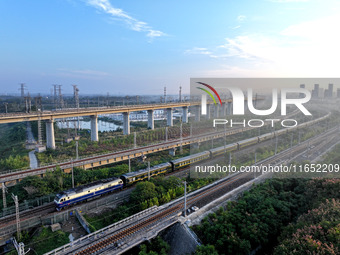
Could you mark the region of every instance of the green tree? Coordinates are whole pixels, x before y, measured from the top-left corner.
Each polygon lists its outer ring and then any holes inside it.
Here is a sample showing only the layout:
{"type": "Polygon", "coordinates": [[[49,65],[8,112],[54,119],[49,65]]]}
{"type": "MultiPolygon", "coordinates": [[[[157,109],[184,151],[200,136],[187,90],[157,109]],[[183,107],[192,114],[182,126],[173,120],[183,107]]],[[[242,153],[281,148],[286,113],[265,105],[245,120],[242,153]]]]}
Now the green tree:
{"type": "Polygon", "coordinates": [[[195,255],[218,255],[218,253],[213,245],[200,245],[202,246],[198,246],[195,252],[195,255]]]}
{"type": "Polygon", "coordinates": [[[151,199],[157,196],[156,188],[155,184],[151,182],[146,181],[144,182],[139,182],[134,190],[131,194],[130,198],[132,202],[140,203],[140,201],[143,201],[151,199]]]}

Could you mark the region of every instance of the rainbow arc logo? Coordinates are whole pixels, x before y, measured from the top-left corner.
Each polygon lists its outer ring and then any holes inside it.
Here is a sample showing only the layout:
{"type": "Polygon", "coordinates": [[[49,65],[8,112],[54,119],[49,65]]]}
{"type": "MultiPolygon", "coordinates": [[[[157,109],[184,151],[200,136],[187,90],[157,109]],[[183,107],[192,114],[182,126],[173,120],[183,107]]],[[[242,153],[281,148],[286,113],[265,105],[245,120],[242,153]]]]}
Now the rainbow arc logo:
{"type": "MultiPolygon", "coordinates": [[[[202,94],[201,97],[201,108],[202,106],[201,113],[202,115],[206,115],[207,113],[207,101],[206,94],[202,94]]],[[[217,97],[222,107],[222,102],[220,97],[216,90],[210,85],[202,82],[197,82],[197,83],[202,85],[210,89],[217,97]]],[[[217,105],[215,98],[211,92],[207,89],[199,87],[196,87],[199,89],[207,93],[212,99],[215,105],[217,105]]]]}

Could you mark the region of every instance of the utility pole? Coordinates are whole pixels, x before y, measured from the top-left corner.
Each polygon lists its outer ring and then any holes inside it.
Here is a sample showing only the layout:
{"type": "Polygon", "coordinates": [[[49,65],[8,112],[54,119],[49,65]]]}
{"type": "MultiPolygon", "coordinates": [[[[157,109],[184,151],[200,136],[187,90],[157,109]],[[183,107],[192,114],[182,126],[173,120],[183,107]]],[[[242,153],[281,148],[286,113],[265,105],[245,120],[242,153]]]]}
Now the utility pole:
{"type": "Polygon", "coordinates": [[[224,126],[224,147],[225,159],[226,157],[226,123],[224,126]]]}
{"type": "Polygon", "coordinates": [[[136,149],[137,148],[136,137],[136,132],[134,132],[134,148],[136,149]]]}
{"type": "Polygon", "coordinates": [[[19,240],[21,236],[20,231],[21,233],[20,227],[20,223],[19,208],[18,197],[12,193],[12,197],[15,203],[16,211],[16,218],[17,232],[17,236],[18,240],[19,240]]]}
{"type": "Polygon", "coordinates": [[[148,182],[150,179],[150,161],[148,161],[148,182]]]}
{"type": "Polygon", "coordinates": [[[74,166],[73,159],[71,159],[72,164],[71,162],[72,166],[71,170],[72,172],[72,188],[74,188],[74,166]]]}
{"type": "Polygon", "coordinates": [[[293,132],[291,135],[291,142],[290,146],[292,149],[293,145],[293,132]]]}
{"type": "Polygon", "coordinates": [[[276,135],[275,144],[275,156],[277,153],[278,139],[276,135]]]}
{"type": "Polygon", "coordinates": [[[79,148],[78,142],[77,140],[76,143],[76,160],[80,159],[79,158],[79,149],[78,146],[79,148]]]}
{"type": "Polygon", "coordinates": [[[130,156],[129,154],[128,159],[129,173],[131,172],[131,161],[130,156]]]}
{"type": "Polygon", "coordinates": [[[3,207],[4,209],[7,208],[6,193],[6,187],[4,182],[2,183],[2,187],[3,201],[3,207]]]}
{"type": "Polygon", "coordinates": [[[186,217],[186,213],[187,201],[187,184],[185,180],[184,183],[184,217],[186,217]]]}
{"type": "Polygon", "coordinates": [[[183,143],[182,139],[183,141],[182,136],[182,131],[183,133],[182,128],[182,122],[181,120],[180,127],[180,152],[182,155],[183,151],[182,141],[183,143]]]}

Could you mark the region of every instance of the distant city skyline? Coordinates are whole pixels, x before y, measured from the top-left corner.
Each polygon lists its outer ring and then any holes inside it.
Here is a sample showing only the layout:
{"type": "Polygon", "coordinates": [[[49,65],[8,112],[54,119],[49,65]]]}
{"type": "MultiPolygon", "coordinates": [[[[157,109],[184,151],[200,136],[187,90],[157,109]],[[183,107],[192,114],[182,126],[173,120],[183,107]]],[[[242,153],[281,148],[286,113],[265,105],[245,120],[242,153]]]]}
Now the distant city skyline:
{"type": "Polygon", "coordinates": [[[49,94],[53,84],[63,84],[63,93],[72,94],[72,84],[77,84],[82,95],[94,94],[131,95],[162,95],[165,85],[169,95],[177,95],[181,85],[183,94],[189,94],[190,77],[339,77],[338,65],[340,37],[337,31],[337,24],[340,24],[340,2],[333,0],[324,1],[316,0],[200,1],[186,1],[178,3],[167,0],[155,2],[151,1],[75,0],[38,0],[32,1],[12,0],[0,2],[0,94],[7,94],[19,93],[19,84],[24,82],[31,93],[49,94]]]}

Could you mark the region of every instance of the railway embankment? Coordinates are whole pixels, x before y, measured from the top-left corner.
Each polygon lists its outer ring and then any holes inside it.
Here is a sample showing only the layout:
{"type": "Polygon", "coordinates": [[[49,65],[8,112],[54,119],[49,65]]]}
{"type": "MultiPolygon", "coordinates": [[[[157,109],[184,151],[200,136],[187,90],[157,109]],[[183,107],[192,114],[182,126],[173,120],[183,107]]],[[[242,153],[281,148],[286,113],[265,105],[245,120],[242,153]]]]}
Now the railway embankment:
{"type": "Polygon", "coordinates": [[[161,235],[162,239],[166,241],[170,246],[170,255],[186,254],[190,254],[195,251],[197,246],[200,242],[194,231],[190,227],[190,226],[199,224],[205,217],[211,213],[216,212],[220,207],[224,207],[229,201],[237,200],[238,197],[244,192],[252,188],[253,186],[263,182],[267,179],[271,177],[271,174],[266,174],[258,177],[247,182],[231,191],[227,193],[221,197],[209,203],[197,211],[190,214],[185,218],[181,216],[180,222],[172,226],[166,230],[161,235]]]}

